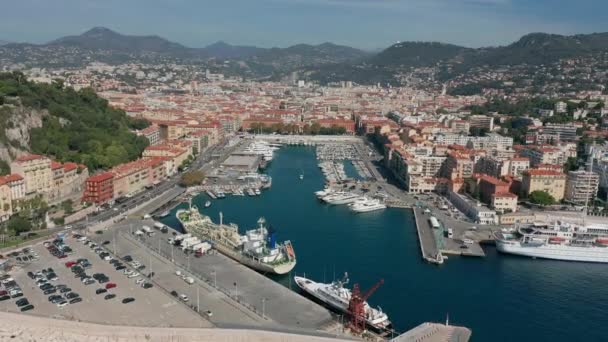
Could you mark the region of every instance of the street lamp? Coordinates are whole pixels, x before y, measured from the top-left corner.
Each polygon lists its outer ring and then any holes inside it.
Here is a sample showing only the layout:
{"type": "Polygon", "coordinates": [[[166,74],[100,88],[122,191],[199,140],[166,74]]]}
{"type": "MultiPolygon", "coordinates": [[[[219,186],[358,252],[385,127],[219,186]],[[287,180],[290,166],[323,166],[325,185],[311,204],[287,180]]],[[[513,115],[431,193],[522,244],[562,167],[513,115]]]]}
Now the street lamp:
{"type": "Polygon", "coordinates": [[[266,319],[265,318],[265,305],[267,298],[263,297],[262,298],[262,318],[266,319]]]}
{"type": "Polygon", "coordinates": [[[236,282],[234,282],[235,290],[235,297],[238,302],[238,287],[236,282]]]}

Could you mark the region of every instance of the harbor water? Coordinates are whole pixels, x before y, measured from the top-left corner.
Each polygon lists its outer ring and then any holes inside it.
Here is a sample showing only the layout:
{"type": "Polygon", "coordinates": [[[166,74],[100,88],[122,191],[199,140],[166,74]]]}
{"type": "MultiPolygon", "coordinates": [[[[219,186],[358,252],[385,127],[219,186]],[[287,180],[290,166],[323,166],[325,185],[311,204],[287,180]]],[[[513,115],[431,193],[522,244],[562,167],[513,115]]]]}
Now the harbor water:
{"type": "MultiPolygon", "coordinates": [[[[277,233],[278,240],[292,240],[299,261],[292,274],[304,275],[317,281],[330,281],[348,272],[352,284],[358,282],[365,291],[381,278],[386,281],[369,300],[372,306],[380,306],[390,317],[398,331],[405,331],[425,321],[443,322],[448,314],[450,323],[470,327],[473,331],[473,341],[608,341],[608,327],[606,320],[608,305],[608,265],[537,260],[497,254],[493,247],[486,248],[487,258],[451,257],[444,265],[438,266],[425,263],[421,258],[412,212],[406,209],[388,209],[378,212],[354,214],[344,206],[328,206],[318,201],[312,192],[322,189],[324,181],[316,160],[314,147],[284,147],[275,153],[275,157],[266,172],[273,178],[272,188],[255,197],[230,196],[221,200],[212,200],[211,208],[202,208],[207,197],[200,195],[193,202],[217,223],[220,210],[224,216],[224,222],[237,223],[242,231],[254,228],[259,217],[263,216],[277,233]]],[[[279,282],[298,291],[288,275],[273,278],[279,282]]],[[[162,221],[173,227],[178,227],[174,211],[162,221]]]]}

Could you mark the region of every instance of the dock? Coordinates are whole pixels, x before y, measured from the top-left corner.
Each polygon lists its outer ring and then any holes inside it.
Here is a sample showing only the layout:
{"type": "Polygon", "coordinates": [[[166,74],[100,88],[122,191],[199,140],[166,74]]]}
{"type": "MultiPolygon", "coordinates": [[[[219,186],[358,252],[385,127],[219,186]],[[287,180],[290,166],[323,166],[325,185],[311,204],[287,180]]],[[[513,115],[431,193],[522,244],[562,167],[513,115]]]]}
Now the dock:
{"type": "Polygon", "coordinates": [[[395,208],[410,209],[412,208],[411,204],[404,201],[388,199],[384,203],[388,206],[386,207],[395,208]]]}
{"type": "Polygon", "coordinates": [[[390,342],[468,342],[472,333],[470,329],[464,327],[435,323],[427,323],[420,324],[420,325],[395,338],[390,340],[390,342]]]}
{"type": "Polygon", "coordinates": [[[438,264],[442,264],[444,260],[440,250],[437,248],[437,244],[435,238],[435,234],[421,208],[414,208],[413,212],[414,212],[416,227],[423,259],[431,263],[438,264]]]}

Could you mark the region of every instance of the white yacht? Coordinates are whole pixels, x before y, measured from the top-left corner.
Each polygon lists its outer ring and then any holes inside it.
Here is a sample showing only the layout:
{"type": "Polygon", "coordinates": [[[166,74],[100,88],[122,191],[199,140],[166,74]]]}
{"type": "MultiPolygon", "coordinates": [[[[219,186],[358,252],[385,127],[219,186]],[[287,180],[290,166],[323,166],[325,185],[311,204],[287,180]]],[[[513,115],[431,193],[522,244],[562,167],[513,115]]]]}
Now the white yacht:
{"type": "Polygon", "coordinates": [[[253,141],[248,147],[244,149],[244,152],[259,155],[261,155],[266,162],[273,160],[274,151],[280,148],[271,145],[263,141],[253,141]]]}
{"type": "Polygon", "coordinates": [[[352,211],[361,213],[375,211],[385,209],[387,206],[380,201],[376,199],[363,198],[355,202],[350,205],[349,206],[352,211]]]}
{"type": "Polygon", "coordinates": [[[325,189],[317,191],[314,193],[317,198],[321,199],[324,197],[334,193],[334,192],[331,188],[327,187],[325,189]]]}
{"type": "MultiPolygon", "coordinates": [[[[295,282],[301,290],[334,309],[344,313],[348,313],[349,304],[352,294],[350,289],[344,287],[348,282],[348,277],[346,273],[344,279],[334,281],[330,284],[318,283],[303,277],[294,277],[295,282]]],[[[383,312],[381,308],[372,308],[366,301],[364,304],[365,314],[365,318],[367,325],[380,332],[391,330],[391,323],[387,314],[383,312]]]]}
{"type": "Polygon", "coordinates": [[[322,198],[326,203],[334,205],[347,204],[353,203],[354,202],[360,198],[360,196],[356,194],[345,192],[337,192],[326,196],[322,198]]]}

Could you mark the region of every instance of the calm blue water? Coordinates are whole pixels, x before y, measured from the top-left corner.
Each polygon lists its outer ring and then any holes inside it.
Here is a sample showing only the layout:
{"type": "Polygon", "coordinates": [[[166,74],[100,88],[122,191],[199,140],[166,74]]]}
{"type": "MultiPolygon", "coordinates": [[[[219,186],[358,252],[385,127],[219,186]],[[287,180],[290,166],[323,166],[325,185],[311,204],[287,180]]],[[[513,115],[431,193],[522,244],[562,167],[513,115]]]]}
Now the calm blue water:
{"type": "MultiPolygon", "coordinates": [[[[321,281],[339,277],[347,270],[352,282],[359,282],[364,290],[383,277],[385,282],[369,301],[373,305],[380,305],[389,315],[398,331],[404,331],[426,321],[444,321],[449,312],[450,322],[472,328],[474,341],[608,341],[608,265],[602,265],[534,260],[496,254],[495,248],[486,248],[487,258],[468,258],[452,257],[442,266],[428,265],[421,260],[412,214],[407,210],[393,209],[375,213],[355,214],[340,206],[327,206],[318,202],[312,191],[323,188],[323,181],[312,147],[287,147],[278,152],[267,172],[273,177],[273,187],[258,197],[234,197],[213,201],[213,206],[205,210],[216,222],[222,210],[225,222],[235,222],[243,229],[253,228],[259,216],[264,216],[277,232],[279,240],[290,239],[293,243],[299,260],[294,272],[321,281]],[[306,178],[299,180],[299,174],[303,172],[306,178]]],[[[283,276],[275,280],[289,286],[289,276],[283,276]]],[[[175,226],[174,216],[166,218],[165,223],[175,226]]],[[[201,197],[196,202],[201,209],[205,198],[201,197]]]]}

